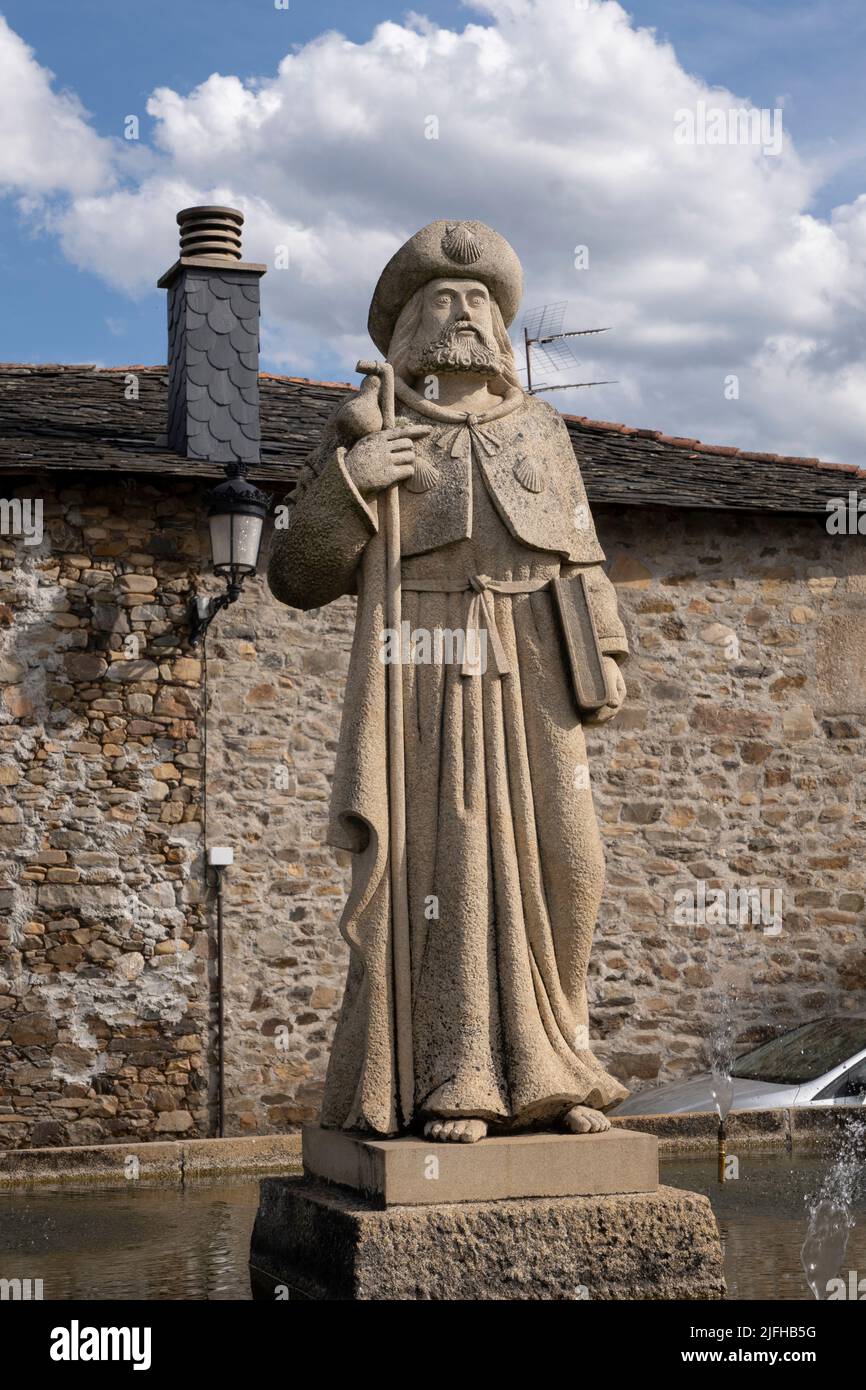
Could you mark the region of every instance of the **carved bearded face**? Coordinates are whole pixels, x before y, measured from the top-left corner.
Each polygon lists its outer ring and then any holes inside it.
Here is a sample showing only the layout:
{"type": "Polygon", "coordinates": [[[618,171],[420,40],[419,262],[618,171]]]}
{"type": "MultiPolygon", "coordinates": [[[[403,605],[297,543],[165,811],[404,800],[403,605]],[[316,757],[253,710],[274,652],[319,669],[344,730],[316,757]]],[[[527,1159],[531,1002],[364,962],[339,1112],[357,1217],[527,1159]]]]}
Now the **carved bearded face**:
{"type": "Polygon", "coordinates": [[[407,369],[413,378],[440,372],[472,371],[492,378],[500,374],[503,364],[496,341],[489,293],[485,285],[477,281],[458,279],[436,279],[427,284],[421,293],[421,314],[415,334],[408,351],[407,369]]]}

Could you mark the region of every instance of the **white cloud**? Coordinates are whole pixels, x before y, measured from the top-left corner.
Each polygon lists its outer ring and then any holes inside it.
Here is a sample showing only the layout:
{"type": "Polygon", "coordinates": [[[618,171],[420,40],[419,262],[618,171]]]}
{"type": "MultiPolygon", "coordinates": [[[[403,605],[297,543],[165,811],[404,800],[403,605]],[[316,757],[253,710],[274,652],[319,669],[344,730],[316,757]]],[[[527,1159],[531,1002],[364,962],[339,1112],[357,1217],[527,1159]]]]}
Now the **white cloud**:
{"type": "Polygon", "coordinates": [[[384,262],[404,237],[436,216],[478,217],[507,234],[525,262],[528,306],[568,299],[573,326],[614,325],[615,332],[587,342],[575,378],[616,377],[621,385],[552,397],[563,408],[720,442],[858,461],[866,428],[866,371],[859,352],[866,287],[866,197],[822,220],[809,213],[822,171],[800,158],[787,136],[777,157],[743,145],[681,145],[674,141],[675,112],[701,103],[727,109],[750,105],[743,95],[706,87],[650,30],[636,30],[615,0],[583,6],[571,0],[482,0],[489,25],[469,24],[458,34],[416,16],[379,25],[363,45],[331,32],[283,58],[276,73],[246,84],[234,76],[213,75],[186,96],[160,87],[147,104],[155,125],[155,147],[112,184],[112,159],[71,98],[55,96],[23,45],[13,49],[21,90],[43,93],[28,104],[28,140],[37,154],[62,136],[87,155],[64,184],[59,154],[32,174],[32,159],[16,154],[10,180],[26,192],[66,192],[45,214],[69,258],[132,295],[147,292],[175,255],[174,211],[196,201],[233,203],[246,211],[245,254],[273,266],[275,246],[289,247],[289,269],[272,268],[263,284],[265,355],[281,369],[308,374],[337,359],[350,376],[357,354],[368,351],[364,329],[370,290],[384,262]],[[740,376],[739,400],[724,399],[725,377],[740,376]],[[589,246],[589,270],[574,269],[574,248],[589,246]],[[439,118],[439,140],[424,139],[430,116],[439,118]]]}
{"type": "Polygon", "coordinates": [[[103,188],[112,178],[109,141],[100,138],[88,124],[87,114],[73,94],[52,89],[52,74],[37,63],[32,51],[0,16],[0,193],[12,191],[24,196],[63,192],[77,195],[103,188]]]}

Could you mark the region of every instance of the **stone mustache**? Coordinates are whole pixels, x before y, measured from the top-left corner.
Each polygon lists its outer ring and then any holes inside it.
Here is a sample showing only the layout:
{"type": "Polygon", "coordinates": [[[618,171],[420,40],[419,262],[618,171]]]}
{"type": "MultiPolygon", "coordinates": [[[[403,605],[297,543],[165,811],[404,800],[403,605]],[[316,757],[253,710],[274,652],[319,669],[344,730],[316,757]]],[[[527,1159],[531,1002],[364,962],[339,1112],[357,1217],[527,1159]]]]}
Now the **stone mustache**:
{"type": "Polygon", "coordinates": [[[289,526],[275,535],[267,577],[277,599],[305,610],[357,593],[357,615],[331,804],[329,842],[352,853],[352,884],[340,927],[351,949],[348,976],[325,1086],[321,1124],[386,1136],[417,1128],[433,1139],[465,1142],[529,1127],[591,1132],[609,1127],[603,1111],[626,1094],[589,1048],[586,973],[605,870],[589,785],[583,725],[608,721],[622,705],[627,644],[567,428],[553,407],[523,393],[506,329],[521,302],[522,271],[512,246],[483,223],[438,221],[419,231],[393,256],[376,285],[369,316],[370,336],[391,364],[399,417],[392,422],[375,376],[331,417],[319,448],[302,469],[289,526]],[[389,685],[383,646],[394,563],[384,520],[399,487],[398,582],[403,625],[416,642],[446,632],[466,634],[461,661],[410,659],[396,642],[402,711],[399,734],[405,805],[397,809],[389,779],[389,685]],[[388,847],[397,811],[405,825],[405,912],[396,905],[388,847]],[[483,663],[464,658],[468,647],[486,652],[483,663]],[[396,933],[404,933],[407,950],[395,952],[396,933]]]}

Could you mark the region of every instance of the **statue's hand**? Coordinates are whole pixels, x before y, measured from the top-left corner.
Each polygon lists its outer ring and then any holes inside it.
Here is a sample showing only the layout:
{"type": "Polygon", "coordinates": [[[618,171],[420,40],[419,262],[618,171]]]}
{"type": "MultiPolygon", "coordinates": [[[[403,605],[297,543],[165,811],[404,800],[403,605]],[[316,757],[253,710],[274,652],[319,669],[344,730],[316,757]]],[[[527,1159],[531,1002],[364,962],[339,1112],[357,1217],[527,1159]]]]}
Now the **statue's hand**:
{"type": "Polygon", "coordinates": [[[346,457],[346,467],[355,485],[363,496],[367,496],[404,481],[413,475],[415,463],[414,440],[430,434],[430,427],[406,425],[366,436],[353,446],[346,457]]]}
{"type": "Polygon", "coordinates": [[[622,706],[626,696],[626,684],[618,664],[613,657],[605,655],[603,659],[609,687],[614,691],[613,699],[607,703],[592,715],[584,719],[584,723],[589,726],[595,726],[603,724],[612,719],[622,706]]]}

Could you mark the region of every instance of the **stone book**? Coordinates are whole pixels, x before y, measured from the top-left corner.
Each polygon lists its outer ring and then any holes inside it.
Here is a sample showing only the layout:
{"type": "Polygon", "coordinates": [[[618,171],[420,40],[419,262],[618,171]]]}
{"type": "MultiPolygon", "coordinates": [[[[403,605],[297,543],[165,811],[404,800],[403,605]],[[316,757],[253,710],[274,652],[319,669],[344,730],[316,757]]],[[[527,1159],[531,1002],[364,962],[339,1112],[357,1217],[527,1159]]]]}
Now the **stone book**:
{"type": "Polygon", "coordinates": [[[550,582],[558,612],[576,700],[581,713],[593,713],[613,699],[613,693],[609,689],[603,656],[600,646],[585,575],[582,571],[569,577],[557,577],[550,582]]]}

